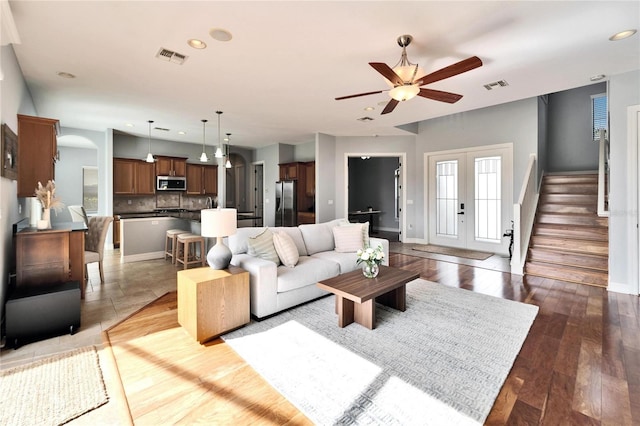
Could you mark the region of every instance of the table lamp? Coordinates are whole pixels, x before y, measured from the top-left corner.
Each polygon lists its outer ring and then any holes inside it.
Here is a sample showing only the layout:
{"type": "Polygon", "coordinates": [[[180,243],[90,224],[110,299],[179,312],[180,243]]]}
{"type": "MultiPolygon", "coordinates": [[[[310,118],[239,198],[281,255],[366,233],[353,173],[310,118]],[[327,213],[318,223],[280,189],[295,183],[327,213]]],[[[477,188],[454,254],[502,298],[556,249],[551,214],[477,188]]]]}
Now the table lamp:
{"type": "Polygon", "coordinates": [[[201,210],[201,236],[211,238],[217,238],[216,244],[210,249],[207,255],[207,261],[211,268],[216,270],[225,269],[229,266],[232,256],[230,249],[223,243],[223,237],[235,234],[237,229],[237,210],[228,208],[219,208],[215,209],[205,209],[201,210]]]}

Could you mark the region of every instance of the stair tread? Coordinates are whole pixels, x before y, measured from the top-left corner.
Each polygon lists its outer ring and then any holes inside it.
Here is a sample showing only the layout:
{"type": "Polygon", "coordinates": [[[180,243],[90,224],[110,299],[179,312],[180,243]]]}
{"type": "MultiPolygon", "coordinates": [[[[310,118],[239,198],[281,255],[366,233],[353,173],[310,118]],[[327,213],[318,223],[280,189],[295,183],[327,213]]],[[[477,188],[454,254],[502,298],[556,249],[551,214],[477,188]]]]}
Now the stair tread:
{"type": "Polygon", "coordinates": [[[539,262],[563,266],[568,266],[603,272],[608,272],[608,255],[560,251],[552,249],[532,247],[529,251],[527,261],[533,263],[539,262]]]}

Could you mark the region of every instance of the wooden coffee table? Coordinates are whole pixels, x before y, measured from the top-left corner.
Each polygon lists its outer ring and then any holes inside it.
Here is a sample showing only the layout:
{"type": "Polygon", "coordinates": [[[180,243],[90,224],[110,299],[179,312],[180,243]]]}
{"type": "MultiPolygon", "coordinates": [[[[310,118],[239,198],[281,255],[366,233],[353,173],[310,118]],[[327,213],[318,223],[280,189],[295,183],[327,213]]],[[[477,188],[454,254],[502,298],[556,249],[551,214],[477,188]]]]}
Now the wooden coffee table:
{"type": "Polygon", "coordinates": [[[376,324],[376,302],[404,312],[406,308],[406,283],[418,278],[418,273],[381,265],[379,275],[372,279],[364,277],[361,268],[317,283],[318,287],[335,294],[335,309],[338,316],[338,324],[341,328],[354,322],[362,325],[370,329],[374,329],[376,324]]]}

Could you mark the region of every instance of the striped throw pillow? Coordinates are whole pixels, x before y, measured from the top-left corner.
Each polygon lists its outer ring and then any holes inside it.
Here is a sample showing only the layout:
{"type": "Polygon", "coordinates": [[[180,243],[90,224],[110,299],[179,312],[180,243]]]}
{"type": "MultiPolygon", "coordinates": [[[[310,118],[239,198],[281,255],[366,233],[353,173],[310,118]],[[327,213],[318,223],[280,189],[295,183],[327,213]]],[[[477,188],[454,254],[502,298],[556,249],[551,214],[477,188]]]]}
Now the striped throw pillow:
{"type": "Polygon", "coordinates": [[[337,226],[333,228],[333,231],[335,243],[335,252],[354,252],[363,247],[363,236],[362,227],[359,225],[354,225],[350,226],[337,226]]]}
{"type": "Polygon", "coordinates": [[[252,256],[264,259],[276,263],[276,265],[280,265],[280,261],[273,242],[273,234],[269,229],[265,229],[262,233],[254,237],[249,238],[247,242],[248,248],[247,253],[252,256]]]}
{"type": "Polygon", "coordinates": [[[287,267],[292,268],[298,263],[299,257],[299,253],[294,241],[289,235],[284,232],[273,232],[273,242],[277,253],[282,263],[287,267]]]}

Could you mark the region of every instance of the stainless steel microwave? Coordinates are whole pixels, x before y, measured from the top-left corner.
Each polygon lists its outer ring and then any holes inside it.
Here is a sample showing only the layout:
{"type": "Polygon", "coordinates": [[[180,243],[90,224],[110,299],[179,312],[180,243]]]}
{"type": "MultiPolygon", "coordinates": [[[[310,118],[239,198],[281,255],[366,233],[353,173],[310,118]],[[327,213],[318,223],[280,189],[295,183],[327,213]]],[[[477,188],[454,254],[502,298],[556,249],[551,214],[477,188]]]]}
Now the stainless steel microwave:
{"type": "Polygon", "coordinates": [[[157,176],[157,181],[156,190],[161,191],[186,191],[186,177],[166,176],[157,176]]]}

